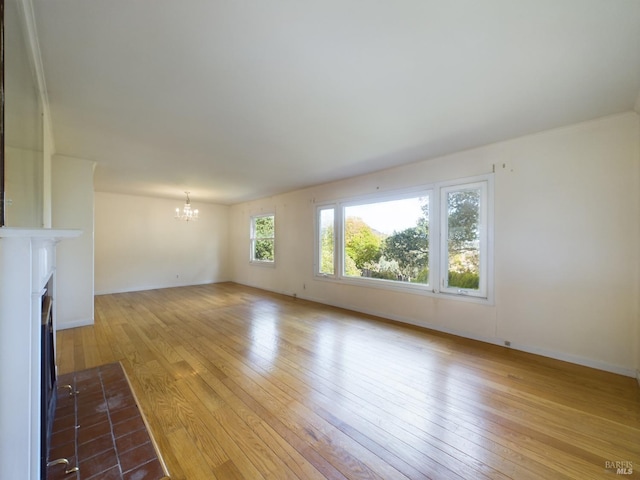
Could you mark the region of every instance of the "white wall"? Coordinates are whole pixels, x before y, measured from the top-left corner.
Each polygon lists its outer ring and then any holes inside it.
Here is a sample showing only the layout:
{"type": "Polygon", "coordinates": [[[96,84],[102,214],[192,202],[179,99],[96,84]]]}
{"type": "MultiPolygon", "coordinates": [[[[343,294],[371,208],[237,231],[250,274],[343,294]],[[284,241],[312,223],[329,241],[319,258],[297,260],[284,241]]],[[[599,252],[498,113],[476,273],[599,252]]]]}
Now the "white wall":
{"type": "Polygon", "coordinates": [[[94,318],[94,247],[93,243],[94,221],[93,217],[94,209],[93,178],[95,162],[56,155],[52,158],[52,223],[54,228],[65,229],[79,229],[84,232],[80,237],[61,242],[57,249],[57,284],[56,317],[58,329],[62,329],[93,324],[94,318]]]}
{"type": "Polygon", "coordinates": [[[638,364],[639,270],[640,166],[640,128],[637,114],[629,113],[550,131],[381,172],[233,206],[230,220],[233,281],[365,312],[496,343],[511,341],[513,347],[633,376],[638,364]],[[328,282],[313,277],[314,203],[492,172],[495,164],[495,305],[486,305],[328,282]],[[249,217],[262,211],[276,211],[276,268],[249,265],[249,217]]]}
{"type": "Polygon", "coordinates": [[[42,208],[43,200],[43,186],[42,167],[43,155],[41,151],[5,146],[5,197],[8,202],[5,213],[6,226],[14,227],[39,228],[43,226],[42,208]]]}
{"type": "Polygon", "coordinates": [[[200,210],[200,220],[187,222],[174,219],[175,207],[183,207],[184,201],[179,201],[147,197],[96,192],[96,235],[95,239],[96,259],[96,293],[100,294],[219,282],[230,280],[228,253],[229,249],[228,232],[228,206],[201,203],[192,198],[192,206],[200,210]]]}
{"type": "Polygon", "coordinates": [[[571,360],[584,358],[627,370],[631,375],[635,368],[635,332],[638,315],[639,182],[640,156],[638,148],[638,116],[632,113],[530,137],[504,145],[513,159],[514,172],[501,182],[495,217],[500,220],[496,236],[496,277],[500,280],[497,325],[499,335],[534,351],[563,352],[571,360]],[[511,267],[514,263],[520,267],[520,273],[511,267]]]}

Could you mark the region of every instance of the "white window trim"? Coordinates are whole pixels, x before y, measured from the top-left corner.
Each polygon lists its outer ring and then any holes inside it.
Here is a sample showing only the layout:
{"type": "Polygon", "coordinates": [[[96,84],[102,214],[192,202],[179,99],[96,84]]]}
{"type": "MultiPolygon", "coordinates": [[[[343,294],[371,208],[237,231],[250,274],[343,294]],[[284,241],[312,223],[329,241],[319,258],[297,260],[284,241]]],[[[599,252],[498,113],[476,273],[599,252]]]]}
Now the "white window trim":
{"type": "Polygon", "coordinates": [[[314,275],[317,280],[416,294],[433,297],[454,299],[458,301],[494,305],[494,258],[493,253],[494,233],[494,190],[492,173],[426,185],[396,191],[342,199],[316,205],[315,224],[314,275]],[[409,198],[417,196],[429,196],[429,284],[408,283],[381,279],[353,277],[344,275],[344,208],[350,206],[409,198]],[[461,190],[473,185],[482,185],[484,200],[481,206],[481,259],[481,282],[483,287],[481,292],[455,288],[442,288],[446,265],[443,261],[443,252],[441,246],[446,244],[443,229],[443,191],[461,190]],[[320,211],[327,208],[334,208],[334,275],[319,273],[320,263],[319,227],[320,211]]]}
{"type": "Polygon", "coordinates": [[[256,265],[272,267],[275,267],[276,257],[276,224],[275,213],[263,213],[250,216],[250,225],[249,260],[251,264],[256,265]],[[274,217],[274,237],[263,237],[260,239],[272,239],[274,246],[274,260],[262,260],[254,258],[255,250],[255,242],[257,238],[255,232],[255,223],[256,219],[265,217],[274,217]]]}

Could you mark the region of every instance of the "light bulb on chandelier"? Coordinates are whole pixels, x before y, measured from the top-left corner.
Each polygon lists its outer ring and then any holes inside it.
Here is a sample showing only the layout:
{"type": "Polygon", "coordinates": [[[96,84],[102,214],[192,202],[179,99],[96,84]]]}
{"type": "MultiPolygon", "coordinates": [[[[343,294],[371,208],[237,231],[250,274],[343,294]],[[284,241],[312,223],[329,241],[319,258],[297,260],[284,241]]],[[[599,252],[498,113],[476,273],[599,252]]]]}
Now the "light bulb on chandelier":
{"type": "Polygon", "coordinates": [[[189,195],[190,192],[185,192],[186,196],[186,202],[181,212],[180,208],[176,208],[176,213],[174,218],[187,221],[198,221],[199,213],[198,209],[192,209],[191,206],[189,195]]]}

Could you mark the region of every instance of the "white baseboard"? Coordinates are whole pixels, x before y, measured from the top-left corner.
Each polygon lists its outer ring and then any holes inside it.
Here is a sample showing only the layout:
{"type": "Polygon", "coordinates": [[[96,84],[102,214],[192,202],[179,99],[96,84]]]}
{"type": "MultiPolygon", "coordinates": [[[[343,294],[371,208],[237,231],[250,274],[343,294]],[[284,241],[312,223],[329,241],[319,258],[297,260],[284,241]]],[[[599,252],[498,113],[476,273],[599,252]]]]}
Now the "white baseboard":
{"type": "MultiPolygon", "coordinates": [[[[613,373],[629,377],[637,377],[640,385],[640,374],[632,369],[596,360],[561,352],[553,351],[537,347],[512,342],[508,348],[538,355],[583,366],[613,373]]],[[[437,331],[469,339],[501,346],[505,346],[505,339],[494,337],[486,337],[459,331],[441,326],[424,322],[418,322],[412,319],[389,315],[382,315],[378,312],[357,308],[351,305],[333,305],[335,306],[404,323],[437,331]]],[[[321,303],[327,303],[319,300],[309,298],[309,300],[321,303]]]]}
{"type": "Polygon", "coordinates": [[[57,322],[56,326],[56,330],[64,330],[68,329],[94,325],[94,321],[93,317],[88,319],[79,319],[70,321],[62,322],[57,322]]]}
{"type": "MultiPolygon", "coordinates": [[[[438,325],[425,322],[418,322],[413,319],[386,314],[382,315],[376,311],[338,302],[328,302],[324,299],[314,298],[303,294],[296,294],[266,289],[260,286],[244,284],[251,287],[295,297],[302,299],[383,318],[398,322],[420,327],[469,339],[501,346],[505,345],[505,339],[493,337],[486,337],[459,331],[438,325]]],[[[596,360],[562,352],[553,351],[538,347],[521,344],[516,344],[512,342],[509,348],[587,367],[618,374],[632,378],[636,377],[640,386],[640,371],[596,360]]]]}
{"type": "MultiPolygon", "coordinates": [[[[493,337],[487,337],[459,331],[434,324],[423,322],[418,322],[410,318],[386,314],[382,315],[376,311],[361,308],[357,306],[335,302],[331,302],[304,294],[292,293],[266,288],[259,285],[234,281],[239,284],[258,289],[340,308],[378,317],[402,323],[470,339],[501,346],[505,346],[505,339],[493,337]]],[[[640,371],[621,366],[562,352],[551,351],[546,349],[528,345],[511,343],[509,348],[562,361],[617,374],[637,379],[640,386],[640,371]]],[[[73,327],[59,327],[60,329],[73,327]]]]}
{"type": "Polygon", "coordinates": [[[230,282],[230,280],[219,279],[197,283],[176,283],[168,284],[146,285],[132,287],[112,289],[95,291],[94,295],[98,296],[103,295],[144,291],[160,289],[175,288],[190,286],[206,285],[220,283],[230,282]]]}
{"type": "Polygon", "coordinates": [[[512,343],[510,348],[562,361],[613,373],[633,378],[636,374],[633,369],[596,360],[570,354],[561,352],[556,352],[533,346],[512,343]]]}

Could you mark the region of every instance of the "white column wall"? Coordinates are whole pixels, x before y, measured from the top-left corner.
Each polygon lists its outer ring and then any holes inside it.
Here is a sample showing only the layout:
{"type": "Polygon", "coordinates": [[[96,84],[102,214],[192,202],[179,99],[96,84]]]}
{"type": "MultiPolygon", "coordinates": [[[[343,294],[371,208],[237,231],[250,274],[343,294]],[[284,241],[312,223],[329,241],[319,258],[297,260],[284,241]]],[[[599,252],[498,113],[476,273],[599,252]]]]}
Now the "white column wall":
{"type": "Polygon", "coordinates": [[[52,223],[54,228],[68,228],[82,230],[83,234],[60,245],[57,251],[57,285],[56,318],[58,329],[62,329],[93,324],[94,318],[94,237],[94,208],[93,175],[96,162],[80,159],[56,155],[52,159],[52,223]]]}

